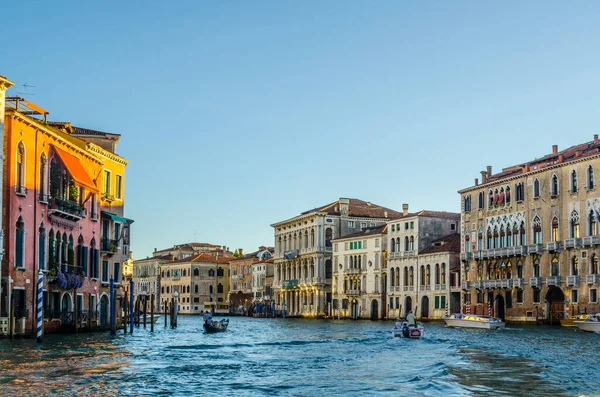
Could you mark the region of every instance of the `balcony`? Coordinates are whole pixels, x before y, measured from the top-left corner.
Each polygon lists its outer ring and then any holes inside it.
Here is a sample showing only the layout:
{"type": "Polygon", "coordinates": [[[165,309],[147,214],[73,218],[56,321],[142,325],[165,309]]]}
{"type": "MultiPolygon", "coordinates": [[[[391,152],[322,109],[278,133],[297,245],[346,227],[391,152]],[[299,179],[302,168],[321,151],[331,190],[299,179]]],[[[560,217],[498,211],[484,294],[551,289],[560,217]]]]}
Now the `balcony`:
{"type": "Polygon", "coordinates": [[[527,246],[513,246],[507,248],[507,256],[511,256],[526,255],[527,253],[527,246]]]}
{"type": "Polygon", "coordinates": [[[355,274],[359,274],[361,273],[361,269],[359,268],[350,268],[352,269],[347,269],[346,268],[345,273],[351,275],[355,274]]]}
{"type": "Polygon", "coordinates": [[[475,280],[474,287],[479,290],[483,289],[483,281],[481,280],[477,280],[476,282],[475,280]]]}
{"type": "Polygon", "coordinates": [[[481,259],[485,259],[489,257],[487,256],[490,256],[491,252],[489,252],[493,250],[484,250],[482,251],[481,252],[481,259]]]}
{"type": "Polygon", "coordinates": [[[350,296],[359,296],[361,293],[361,291],[357,289],[358,290],[347,290],[345,291],[345,295],[350,296]]]}
{"type": "Polygon", "coordinates": [[[19,185],[15,186],[15,193],[18,195],[22,196],[26,196],[27,194],[27,188],[24,186],[17,186],[19,185]]]}
{"type": "Polygon", "coordinates": [[[551,276],[546,278],[546,284],[549,286],[560,286],[561,281],[561,277],[559,276],[551,276]]]}
{"type": "Polygon", "coordinates": [[[49,204],[48,215],[52,216],[56,216],[72,221],[79,221],[84,215],[83,207],[74,201],[68,200],[64,200],[57,198],[51,198],[49,204]]]}
{"type": "Polygon", "coordinates": [[[483,279],[482,284],[483,289],[492,289],[496,287],[496,280],[484,280],[483,279]]]}
{"type": "Polygon", "coordinates": [[[475,252],[474,252],[473,256],[475,260],[479,260],[482,259],[482,251],[477,251],[475,252]]]}
{"type": "Polygon", "coordinates": [[[522,278],[515,278],[510,281],[512,281],[512,285],[514,288],[523,289],[524,285],[524,279],[522,278]]]}
{"type": "Polygon", "coordinates": [[[400,252],[390,252],[389,255],[389,259],[393,259],[400,258],[400,252]]]}
{"type": "Polygon", "coordinates": [[[527,250],[528,254],[536,254],[541,255],[543,251],[543,247],[542,244],[532,244],[527,246],[527,250]]]}
{"type": "Polygon", "coordinates": [[[579,286],[580,282],[580,277],[577,275],[566,276],[566,285],[571,287],[578,286],[579,286]]]}
{"type": "Polygon", "coordinates": [[[471,256],[472,256],[471,252],[462,252],[460,255],[460,259],[463,261],[467,261],[471,260],[471,256]]]}
{"type": "MultiPolygon", "coordinates": [[[[320,253],[328,253],[332,252],[332,247],[328,246],[316,246],[312,247],[308,247],[299,249],[301,250],[296,250],[286,251],[286,253],[290,253],[293,255],[292,251],[300,251],[297,253],[301,254],[320,253]]],[[[288,258],[291,259],[293,258],[288,258]]]]}
{"type": "Polygon", "coordinates": [[[469,281],[464,281],[462,285],[462,290],[467,291],[469,291],[471,288],[471,282],[469,281]]]}
{"type": "Polygon", "coordinates": [[[573,248],[580,248],[581,246],[581,239],[579,238],[569,238],[571,239],[567,239],[564,241],[564,245],[566,249],[573,248]]]}
{"type": "Polygon", "coordinates": [[[500,248],[495,250],[495,256],[498,257],[502,257],[507,256],[507,248],[500,248]]]}
{"type": "Polygon", "coordinates": [[[557,252],[561,250],[561,243],[558,241],[553,241],[555,242],[551,242],[547,243],[547,250],[550,252],[557,252]]]}
{"type": "Polygon", "coordinates": [[[101,240],[101,251],[105,252],[106,254],[111,255],[115,254],[118,250],[118,246],[119,240],[109,239],[103,237],[101,240]]]}
{"type": "Polygon", "coordinates": [[[594,285],[598,286],[600,282],[600,275],[596,274],[591,274],[586,276],[586,284],[594,285]]]}
{"type": "Polygon", "coordinates": [[[532,277],[534,278],[530,278],[529,283],[532,288],[541,288],[542,283],[541,278],[542,277],[532,277]]]}
{"type": "Polygon", "coordinates": [[[580,240],[582,240],[582,245],[585,247],[591,247],[595,245],[600,245],[600,236],[587,236],[589,237],[584,237],[580,240]]]}
{"type": "Polygon", "coordinates": [[[420,287],[420,291],[427,291],[431,290],[431,285],[421,285],[420,287]]]}
{"type": "Polygon", "coordinates": [[[283,289],[293,289],[297,287],[298,285],[298,280],[296,279],[292,279],[294,280],[287,280],[283,281],[282,286],[283,289]]]}
{"type": "Polygon", "coordinates": [[[497,280],[497,287],[504,288],[511,288],[512,286],[512,280],[510,279],[500,279],[502,280],[497,280]]]}

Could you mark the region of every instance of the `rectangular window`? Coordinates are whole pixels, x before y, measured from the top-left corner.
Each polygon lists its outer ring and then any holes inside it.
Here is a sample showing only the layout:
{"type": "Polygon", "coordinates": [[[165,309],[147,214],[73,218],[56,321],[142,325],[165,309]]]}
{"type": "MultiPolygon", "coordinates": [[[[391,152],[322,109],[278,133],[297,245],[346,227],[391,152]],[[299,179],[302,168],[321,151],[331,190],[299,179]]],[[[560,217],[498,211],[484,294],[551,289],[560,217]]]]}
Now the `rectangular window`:
{"type": "Polygon", "coordinates": [[[592,303],[597,303],[597,289],[590,289],[589,296],[589,302],[592,303]]]}
{"type": "Polygon", "coordinates": [[[106,170],[104,170],[104,180],[103,193],[106,195],[110,195],[110,183],[111,175],[110,171],[106,170]]]}
{"type": "Polygon", "coordinates": [[[348,242],[346,242],[345,244],[344,242],[344,246],[345,248],[343,249],[348,250],[348,242]]]}
{"type": "Polygon", "coordinates": [[[115,185],[116,193],[115,192],[116,199],[122,199],[122,176],[120,175],[116,175],[115,185]]]}
{"type": "Polygon", "coordinates": [[[446,305],[446,296],[441,296],[441,304],[440,309],[445,309],[446,305]]]}
{"type": "Polygon", "coordinates": [[[477,294],[477,303],[480,304],[484,303],[484,294],[485,293],[481,292],[477,294]]]}
{"type": "Polygon", "coordinates": [[[354,221],[348,221],[348,228],[354,228],[354,221]]]}
{"type": "Polygon", "coordinates": [[[398,297],[396,297],[396,308],[400,308],[400,298],[398,297]]]}
{"type": "Polygon", "coordinates": [[[393,309],[394,307],[394,298],[392,297],[390,297],[390,301],[389,306],[390,304],[390,309],[393,309]]]}
{"type": "Polygon", "coordinates": [[[517,292],[516,297],[518,305],[523,303],[523,291],[522,289],[518,289],[517,292]]]}
{"type": "Polygon", "coordinates": [[[414,221],[411,221],[410,224],[410,229],[414,229],[414,221]]]}
{"type": "Polygon", "coordinates": [[[361,222],[360,224],[360,228],[363,229],[367,227],[367,223],[365,222],[361,222]]]}
{"type": "Polygon", "coordinates": [[[114,271],[113,275],[114,279],[115,284],[116,283],[120,283],[120,268],[121,264],[119,263],[114,263],[114,267],[113,265],[114,271]]]}
{"type": "Polygon", "coordinates": [[[533,292],[533,301],[535,304],[539,304],[540,302],[540,295],[541,297],[540,289],[534,289],[533,292]]]}
{"type": "Polygon", "coordinates": [[[109,265],[108,261],[104,260],[102,262],[102,282],[108,282],[109,280],[109,265]]]}
{"type": "Polygon", "coordinates": [[[374,227],[375,225],[375,223],[370,223],[370,227],[374,227]]]}
{"type": "Polygon", "coordinates": [[[578,302],[578,290],[571,290],[571,303],[573,304],[577,304],[578,302]]]}
{"type": "Polygon", "coordinates": [[[338,252],[338,246],[337,242],[334,246],[334,251],[337,252],[338,252]]]}
{"type": "Polygon", "coordinates": [[[440,307],[440,296],[435,296],[435,309],[439,309],[440,307]]]}
{"type": "Polygon", "coordinates": [[[454,224],[451,224],[451,229],[452,231],[456,230],[456,224],[452,223],[454,224]]]}
{"type": "Polygon", "coordinates": [[[394,232],[395,230],[395,224],[392,224],[392,226],[391,231],[394,232]]]}
{"type": "Polygon", "coordinates": [[[405,230],[408,230],[409,228],[409,223],[407,222],[405,222],[405,230]]]}
{"type": "MultiPolygon", "coordinates": [[[[121,228],[121,224],[115,222],[114,227],[114,239],[116,240],[120,240],[121,228]]],[[[119,244],[118,241],[117,244],[119,244]]]]}

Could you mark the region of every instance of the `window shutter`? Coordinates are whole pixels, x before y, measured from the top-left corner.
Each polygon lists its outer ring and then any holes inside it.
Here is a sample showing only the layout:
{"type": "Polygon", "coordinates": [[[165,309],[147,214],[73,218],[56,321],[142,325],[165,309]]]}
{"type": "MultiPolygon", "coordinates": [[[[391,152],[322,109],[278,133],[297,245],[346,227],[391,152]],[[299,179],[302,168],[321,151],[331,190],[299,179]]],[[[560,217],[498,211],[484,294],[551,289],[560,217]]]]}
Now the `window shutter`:
{"type": "Polygon", "coordinates": [[[45,270],[46,268],[46,244],[45,239],[46,241],[45,235],[41,235],[40,234],[38,243],[39,249],[39,257],[38,261],[39,269],[41,270],[45,270]]]}
{"type": "Polygon", "coordinates": [[[88,247],[84,246],[82,246],[82,250],[81,257],[82,261],[81,265],[83,269],[83,273],[86,278],[88,275],[88,247]]]}
{"type": "Polygon", "coordinates": [[[15,266],[18,267],[22,267],[24,266],[23,255],[23,231],[21,230],[16,230],[15,257],[15,266]]]}
{"type": "Polygon", "coordinates": [[[445,309],[446,303],[446,296],[441,296],[441,306],[438,308],[442,309],[445,309]]]}
{"type": "Polygon", "coordinates": [[[439,298],[440,298],[439,296],[435,296],[435,309],[439,309],[439,298]]]}

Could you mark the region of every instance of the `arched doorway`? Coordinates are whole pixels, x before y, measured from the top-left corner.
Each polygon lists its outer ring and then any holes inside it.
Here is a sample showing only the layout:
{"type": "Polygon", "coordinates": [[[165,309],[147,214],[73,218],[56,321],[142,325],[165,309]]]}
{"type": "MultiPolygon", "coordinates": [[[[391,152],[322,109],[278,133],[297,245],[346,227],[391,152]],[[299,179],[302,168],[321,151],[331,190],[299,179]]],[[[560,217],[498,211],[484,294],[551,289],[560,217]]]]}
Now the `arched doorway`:
{"type": "Polygon", "coordinates": [[[357,300],[353,300],[351,304],[351,317],[354,319],[358,319],[359,315],[359,311],[358,302],[357,300]]]}
{"type": "Polygon", "coordinates": [[[371,319],[373,320],[377,320],[379,317],[378,310],[379,312],[378,306],[378,302],[375,298],[371,303],[371,319]]]}
{"type": "Polygon", "coordinates": [[[497,295],[495,299],[495,308],[494,306],[495,317],[496,317],[504,321],[505,317],[505,301],[503,296],[501,295],[497,295]]]}
{"type": "Polygon", "coordinates": [[[108,322],[108,310],[109,302],[108,297],[107,295],[103,295],[100,301],[100,318],[99,318],[101,327],[102,326],[106,326],[108,322]]]}
{"type": "Polygon", "coordinates": [[[69,324],[73,324],[73,315],[71,295],[68,293],[64,293],[61,300],[61,325],[69,324]]]}
{"type": "Polygon", "coordinates": [[[404,316],[405,318],[412,309],[412,298],[408,296],[405,298],[405,302],[404,306],[405,310],[404,316]]]}
{"type": "Polygon", "coordinates": [[[565,299],[563,291],[559,287],[551,286],[548,291],[545,298],[547,303],[547,308],[548,318],[551,324],[560,324],[560,320],[564,318],[564,299],[565,299]]]}
{"type": "Polygon", "coordinates": [[[421,317],[424,318],[428,318],[429,316],[429,300],[428,296],[424,296],[422,297],[421,306],[421,317]]]}

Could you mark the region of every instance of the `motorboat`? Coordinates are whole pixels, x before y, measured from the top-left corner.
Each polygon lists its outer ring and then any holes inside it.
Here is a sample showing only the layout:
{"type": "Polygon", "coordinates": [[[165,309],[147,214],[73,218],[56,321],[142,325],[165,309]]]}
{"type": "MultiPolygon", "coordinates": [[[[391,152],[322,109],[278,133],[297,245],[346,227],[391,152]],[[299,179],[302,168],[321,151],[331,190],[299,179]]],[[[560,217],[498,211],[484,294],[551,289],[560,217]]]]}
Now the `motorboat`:
{"type": "Polygon", "coordinates": [[[444,316],[443,319],[448,327],[467,328],[492,329],[505,328],[505,323],[501,320],[497,318],[489,316],[465,314],[459,313],[455,313],[449,316],[444,316]]]}
{"type": "Polygon", "coordinates": [[[583,320],[574,320],[574,324],[581,330],[589,332],[600,332],[600,313],[595,314],[590,314],[587,319],[583,320]]]}
{"type": "Polygon", "coordinates": [[[405,320],[400,328],[396,327],[392,328],[392,333],[394,337],[401,337],[413,339],[420,339],[423,334],[423,327],[421,323],[417,321],[416,325],[408,325],[405,320]]]}
{"type": "MultiPolygon", "coordinates": [[[[157,323],[163,316],[162,316],[159,314],[153,314],[153,316],[152,316],[149,314],[146,315],[146,320],[147,324],[153,323],[157,323]]],[[[143,324],[144,322],[144,315],[142,314],[140,314],[138,318],[138,324],[143,324]]]]}
{"type": "Polygon", "coordinates": [[[212,333],[225,332],[227,329],[229,323],[229,319],[223,319],[220,321],[205,321],[204,324],[204,328],[206,333],[212,333]]]}
{"type": "Polygon", "coordinates": [[[568,318],[560,320],[560,322],[561,326],[566,327],[577,327],[577,326],[574,321],[584,321],[590,316],[587,314],[579,314],[581,315],[572,316],[568,318]]]}

